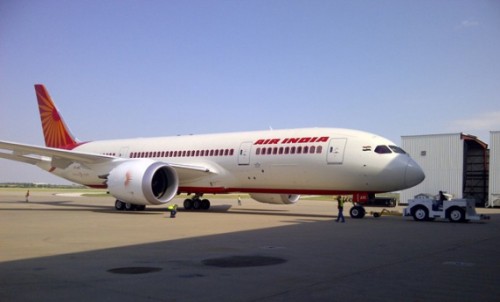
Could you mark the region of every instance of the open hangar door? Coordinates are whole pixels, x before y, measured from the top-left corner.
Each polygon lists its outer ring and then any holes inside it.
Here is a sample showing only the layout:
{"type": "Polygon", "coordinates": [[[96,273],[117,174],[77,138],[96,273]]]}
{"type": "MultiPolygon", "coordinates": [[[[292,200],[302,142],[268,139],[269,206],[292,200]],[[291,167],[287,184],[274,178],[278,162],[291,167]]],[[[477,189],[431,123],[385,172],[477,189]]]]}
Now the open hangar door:
{"type": "Polygon", "coordinates": [[[477,206],[484,206],[488,198],[488,145],[480,140],[476,136],[460,133],[442,134],[407,136],[402,136],[402,146],[422,168],[426,175],[426,179],[420,184],[412,188],[401,191],[400,200],[400,204],[406,204],[408,199],[412,199],[417,195],[423,193],[437,195],[440,190],[445,191],[450,194],[455,198],[466,198],[475,199],[477,206]]]}
{"type": "Polygon", "coordinates": [[[489,188],[488,206],[492,206],[500,207],[500,131],[490,131],[490,142],[489,165],[489,188]]]}
{"type": "Polygon", "coordinates": [[[476,200],[476,205],[485,206],[488,199],[488,157],[489,159],[487,144],[479,140],[475,137],[463,135],[462,134],[464,143],[464,168],[463,191],[463,198],[476,200]]]}

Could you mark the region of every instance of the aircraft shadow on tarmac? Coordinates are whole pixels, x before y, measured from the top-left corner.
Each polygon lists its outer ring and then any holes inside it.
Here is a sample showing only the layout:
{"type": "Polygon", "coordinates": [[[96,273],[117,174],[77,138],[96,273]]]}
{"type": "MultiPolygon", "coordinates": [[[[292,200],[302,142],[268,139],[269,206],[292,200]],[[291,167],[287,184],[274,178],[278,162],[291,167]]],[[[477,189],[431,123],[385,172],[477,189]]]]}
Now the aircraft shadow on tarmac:
{"type": "MultiPolygon", "coordinates": [[[[12,209],[0,209],[0,211],[5,210],[32,211],[90,211],[98,213],[125,215],[146,215],[163,214],[167,212],[166,207],[149,207],[144,211],[118,211],[112,206],[106,204],[100,205],[80,203],[78,201],[70,200],[64,200],[60,201],[31,201],[27,203],[24,201],[7,201],[2,203],[29,205],[41,205],[59,207],[57,208],[44,208],[38,209],[23,207],[12,209]]],[[[229,204],[222,204],[220,205],[212,205],[209,210],[191,211],[193,210],[186,211],[181,206],[178,210],[178,213],[188,212],[194,214],[224,213],[231,215],[248,215],[271,216],[295,217],[318,218],[331,218],[336,217],[336,211],[332,209],[331,213],[325,214],[292,213],[285,209],[284,210],[270,209],[252,209],[241,207],[235,207],[229,204]]]]}
{"type": "Polygon", "coordinates": [[[14,208],[16,209],[10,208],[0,209],[1,210],[31,211],[87,211],[90,209],[94,209],[98,208],[103,209],[110,209],[109,206],[92,205],[77,203],[71,200],[64,201],[32,201],[28,202],[22,201],[6,201],[0,202],[6,204],[19,204],[24,206],[24,207],[14,208]],[[34,208],[26,207],[26,206],[30,205],[41,205],[63,207],[58,209],[50,208],[34,208]]]}
{"type": "MultiPolygon", "coordinates": [[[[373,223],[366,220],[351,220],[345,224],[336,224],[331,221],[320,221],[254,230],[232,232],[229,224],[225,233],[112,248],[0,263],[0,301],[51,301],[72,299],[72,301],[106,300],[113,301],[308,301],[396,301],[405,300],[406,294],[411,291],[411,299],[421,301],[456,301],[493,300],[500,295],[498,253],[500,249],[498,223],[478,224],[471,228],[464,224],[402,223],[373,223]],[[409,235],[419,233],[418,239],[409,235]]],[[[164,230],[150,230],[147,225],[137,227],[149,232],[175,231],[175,220],[170,220],[164,230]]],[[[121,227],[111,225],[110,229],[102,230],[116,236],[121,227]]],[[[198,224],[193,220],[193,228],[204,228],[198,224]]],[[[82,244],[90,238],[80,238],[82,244]]],[[[243,218],[238,224],[246,222],[243,218]]]]}
{"type": "MultiPolygon", "coordinates": [[[[149,207],[144,211],[117,211],[114,207],[107,204],[100,205],[80,203],[73,200],[64,200],[60,201],[32,201],[28,203],[24,201],[4,201],[0,203],[15,204],[29,205],[27,204],[52,206],[60,208],[47,208],[37,209],[22,207],[14,209],[4,209],[0,208],[0,211],[5,210],[30,211],[91,211],[96,213],[126,215],[150,215],[165,214],[167,211],[165,207],[149,207]]],[[[220,204],[216,205],[212,205],[210,209],[197,211],[189,210],[184,210],[181,206],[178,210],[178,214],[188,212],[191,214],[198,214],[221,213],[231,215],[247,215],[270,216],[295,217],[302,218],[335,218],[337,213],[333,208],[332,211],[325,214],[293,213],[287,210],[269,209],[252,209],[239,206],[235,207],[230,204],[220,204]]],[[[448,219],[436,219],[433,223],[449,223],[448,219]]],[[[486,223],[486,221],[475,221],[471,223],[486,223]]],[[[367,218],[373,217],[367,213],[367,218]]],[[[381,219],[386,219],[386,216],[381,219]]],[[[424,222],[416,222],[419,223],[426,223],[424,222]]],[[[488,216],[494,216],[494,214],[488,216]]]]}

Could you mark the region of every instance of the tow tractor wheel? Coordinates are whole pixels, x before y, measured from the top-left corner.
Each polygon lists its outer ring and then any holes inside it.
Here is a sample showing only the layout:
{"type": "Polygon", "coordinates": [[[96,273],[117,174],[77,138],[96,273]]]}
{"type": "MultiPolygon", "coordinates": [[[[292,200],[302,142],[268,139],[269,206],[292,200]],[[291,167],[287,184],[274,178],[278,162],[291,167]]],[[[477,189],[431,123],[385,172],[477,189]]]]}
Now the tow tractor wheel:
{"type": "Polygon", "coordinates": [[[366,212],[364,208],[361,206],[355,206],[350,209],[350,214],[351,218],[360,219],[364,217],[366,212]]]}
{"type": "Polygon", "coordinates": [[[465,220],[465,212],[462,208],[456,207],[454,207],[449,210],[448,218],[449,217],[450,222],[464,222],[465,220]]]}
{"type": "Polygon", "coordinates": [[[412,212],[412,215],[415,221],[425,221],[429,219],[429,214],[427,208],[426,208],[422,206],[418,206],[420,207],[416,207],[412,212]]]}

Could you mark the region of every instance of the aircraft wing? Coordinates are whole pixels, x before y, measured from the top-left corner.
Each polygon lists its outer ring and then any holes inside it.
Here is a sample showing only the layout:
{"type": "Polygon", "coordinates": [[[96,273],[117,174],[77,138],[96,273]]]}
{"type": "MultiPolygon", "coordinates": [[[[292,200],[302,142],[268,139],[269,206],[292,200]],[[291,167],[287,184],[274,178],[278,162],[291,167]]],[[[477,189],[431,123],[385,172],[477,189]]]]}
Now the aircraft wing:
{"type": "MultiPolygon", "coordinates": [[[[42,162],[51,162],[51,165],[58,168],[66,168],[73,163],[78,163],[87,166],[89,165],[111,163],[116,161],[127,160],[121,158],[99,154],[45,147],[16,143],[4,141],[0,141],[0,158],[18,161],[35,165],[42,162]]],[[[208,173],[215,173],[213,169],[204,166],[176,164],[166,162],[171,166],[179,173],[179,177],[183,179],[189,179],[204,176],[208,173]]],[[[115,166],[117,165],[110,165],[110,169],[115,166]]]]}
{"type": "Polygon", "coordinates": [[[86,165],[89,164],[95,164],[107,162],[111,162],[115,158],[111,156],[100,155],[91,153],[87,153],[75,151],[54,148],[29,145],[3,141],[0,141],[0,157],[3,158],[19,161],[27,163],[35,164],[45,160],[41,157],[50,157],[54,163],[55,162],[66,163],[60,168],[64,168],[74,162],[86,165]]]}

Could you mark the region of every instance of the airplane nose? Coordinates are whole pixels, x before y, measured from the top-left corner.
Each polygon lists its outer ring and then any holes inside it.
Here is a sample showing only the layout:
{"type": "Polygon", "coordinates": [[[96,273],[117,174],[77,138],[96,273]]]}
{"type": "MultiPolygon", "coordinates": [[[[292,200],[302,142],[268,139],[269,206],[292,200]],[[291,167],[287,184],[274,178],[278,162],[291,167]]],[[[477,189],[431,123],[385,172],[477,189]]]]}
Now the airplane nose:
{"type": "Polygon", "coordinates": [[[422,182],[425,178],[425,174],[421,168],[413,159],[409,158],[406,169],[405,174],[405,183],[408,189],[409,188],[415,186],[422,182]]]}

